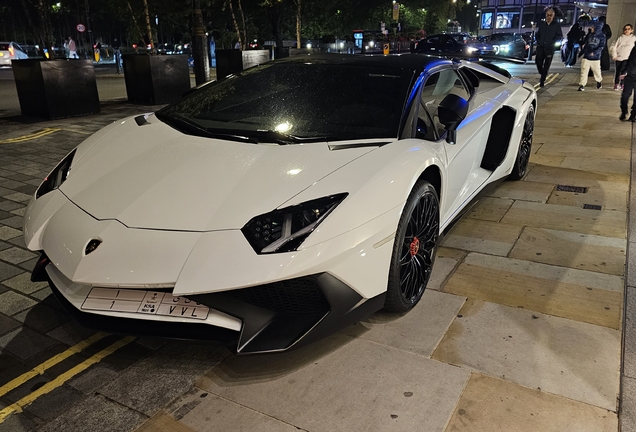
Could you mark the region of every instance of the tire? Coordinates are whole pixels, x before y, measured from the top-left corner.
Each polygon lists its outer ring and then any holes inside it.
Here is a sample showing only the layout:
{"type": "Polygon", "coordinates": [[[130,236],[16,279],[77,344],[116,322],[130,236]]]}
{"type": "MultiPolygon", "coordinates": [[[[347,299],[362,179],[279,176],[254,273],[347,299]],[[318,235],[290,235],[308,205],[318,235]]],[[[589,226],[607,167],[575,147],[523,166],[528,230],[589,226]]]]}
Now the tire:
{"type": "Polygon", "coordinates": [[[517,155],[512,171],[509,176],[509,180],[520,180],[526,175],[531,153],[535,116],[534,115],[535,110],[533,105],[531,105],[526,116],[517,155]]]}
{"type": "Polygon", "coordinates": [[[390,264],[388,283],[384,309],[391,312],[405,312],[413,308],[420,300],[429,281],[438,245],[439,235],[439,199],[436,191],[431,184],[425,181],[418,181],[410,194],[399,221],[390,264]]]}

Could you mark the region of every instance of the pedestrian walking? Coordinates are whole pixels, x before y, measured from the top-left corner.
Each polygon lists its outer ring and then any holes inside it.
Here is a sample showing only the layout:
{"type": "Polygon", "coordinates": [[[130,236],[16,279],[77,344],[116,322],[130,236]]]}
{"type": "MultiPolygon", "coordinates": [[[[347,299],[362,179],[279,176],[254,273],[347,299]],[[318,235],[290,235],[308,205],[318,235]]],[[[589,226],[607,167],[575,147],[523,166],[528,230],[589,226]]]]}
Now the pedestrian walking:
{"type": "Polygon", "coordinates": [[[68,44],[67,42],[69,53],[69,58],[74,58],[79,59],[79,57],[77,54],[77,49],[75,41],[73,40],[71,36],[69,36],[68,39],[68,44]]]}
{"type": "Polygon", "coordinates": [[[575,65],[578,53],[578,46],[581,39],[583,38],[584,34],[582,27],[578,23],[574,23],[567,34],[567,44],[565,63],[565,67],[571,67],[575,65]]]}
{"type": "Polygon", "coordinates": [[[116,66],[117,74],[121,74],[121,43],[116,36],[113,40],[112,44],[114,52],[115,62],[116,66]]]}
{"type": "Polygon", "coordinates": [[[623,90],[623,84],[620,78],[623,68],[623,63],[627,61],[632,50],[636,42],[636,37],[633,33],[633,26],[630,24],[626,24],[623,28],[623,34],[617,38],[610,48],[610,53],[615,63],[614,90],[623,90]]]}
{"type": "Polygon", "coordinates": [[[536,58],[536,66],[540,76],[540,86],[543,87],[553,58],[556,45],[563,39],[563,36],[560,24],[555,19],[555,8],[547,8],[545,14],[545,21],[540,21],[536,36],[537,45],[536,58]]]}
{"type": "Polygon", "coordinates": [[[602,49],[606,46],[606,38],[602,31],[603,23],[599,21],[595,21],[582,49],[583,58],[581,64],[580,78],[578,91],[584,91],[587,83],[589,70],[591,70],[596,81],[596,89],[602,89],[601,58],[602,49]]]}
{"type": "Polygon", "coordinates": [[[627,121],[636,122],[636,94],[635,94],[632,102],[631,113],[628,119],[627,117],[628,107],[628,102],[633,93],[636,93],[636,47],[633,47],[626,62],[622,62],[622,68],[620,77],[623,81],[624,87],[622,91],[620,103],[621,113],[619,119],[622,121],[627,121]]]}
{"type": "MultiPolygon", "coordinates": [[[[610,57],[608,47],[606,43],[606,47],[603,50],[601,54],[601,71],[606,71],[610,69],[610,57]]],[[[609,41],[612,36],[611,28],[606,22],[606,16],[601,16],[598,20],[603,23],[602,31],[606,38],[606,41],[609,41]]]]}

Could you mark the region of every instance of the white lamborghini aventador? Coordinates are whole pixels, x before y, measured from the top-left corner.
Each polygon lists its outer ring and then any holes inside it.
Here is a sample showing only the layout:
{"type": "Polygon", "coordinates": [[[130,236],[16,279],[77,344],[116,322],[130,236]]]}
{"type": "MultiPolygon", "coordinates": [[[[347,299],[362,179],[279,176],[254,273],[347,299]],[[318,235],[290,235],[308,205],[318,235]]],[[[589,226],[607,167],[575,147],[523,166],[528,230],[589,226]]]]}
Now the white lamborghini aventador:
{"type": "Polygon", "coordinates": [[[48,281],[60,302],[81,322],[113,331],[187,338],[209,338],[227,342],[239,353],[281,351],[313,341],[383,308],[402,313],[417,305],[430,277],[439,237],[487,185],[504,178],[519,179],[525,175],[530,154],[536,106],[534,87],[490,64],[409,54],[400,56],[375,57],[331,55],[298,57],[268,63],[205,86],[159,112],[123,119],[94,134],[65,157],[43,182],[29,204],[24,220],[24,236],[29,249],[42,252],[32,279],[48,281]]]}

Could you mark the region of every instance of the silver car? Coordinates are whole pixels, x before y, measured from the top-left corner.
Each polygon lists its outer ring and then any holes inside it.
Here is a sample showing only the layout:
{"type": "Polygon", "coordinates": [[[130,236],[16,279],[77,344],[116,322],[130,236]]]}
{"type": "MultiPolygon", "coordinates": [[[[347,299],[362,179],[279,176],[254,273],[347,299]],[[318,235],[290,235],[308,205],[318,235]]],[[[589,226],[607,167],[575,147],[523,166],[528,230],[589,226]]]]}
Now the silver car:
{"type": "Polygon", "coordinates": [[[26,59],[29,57],[24,50],[17,43],[13,42],[0,42],[0,66],[11,66],[11,60],[26,59]]]}

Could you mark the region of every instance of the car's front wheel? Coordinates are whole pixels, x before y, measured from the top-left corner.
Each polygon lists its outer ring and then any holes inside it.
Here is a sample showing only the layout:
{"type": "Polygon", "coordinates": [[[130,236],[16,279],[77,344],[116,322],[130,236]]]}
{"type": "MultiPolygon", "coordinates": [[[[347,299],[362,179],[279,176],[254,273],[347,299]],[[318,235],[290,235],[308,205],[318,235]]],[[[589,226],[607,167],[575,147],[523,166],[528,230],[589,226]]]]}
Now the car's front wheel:
{"type": "Polygon", "coordinates": [[[509,175],[509,179],[514,180],[520,180],[525,176],[529,162],[531,151],[534,127],[534,122],[535,118],[534,113],[534,106],[531,105],[526,116],[521,139],[516,159],[511,174],[509,175]]]}
{"type": "Polygon", "coordinates": [[[435,188],[429,183],[425,181],[418,181],[409,196],[399,222],[392,254],[385,305],[385,310],[396,312],[406,312],[415,306],[421,298],[431,275],[439,238],[439,199],[435,188]]]}

